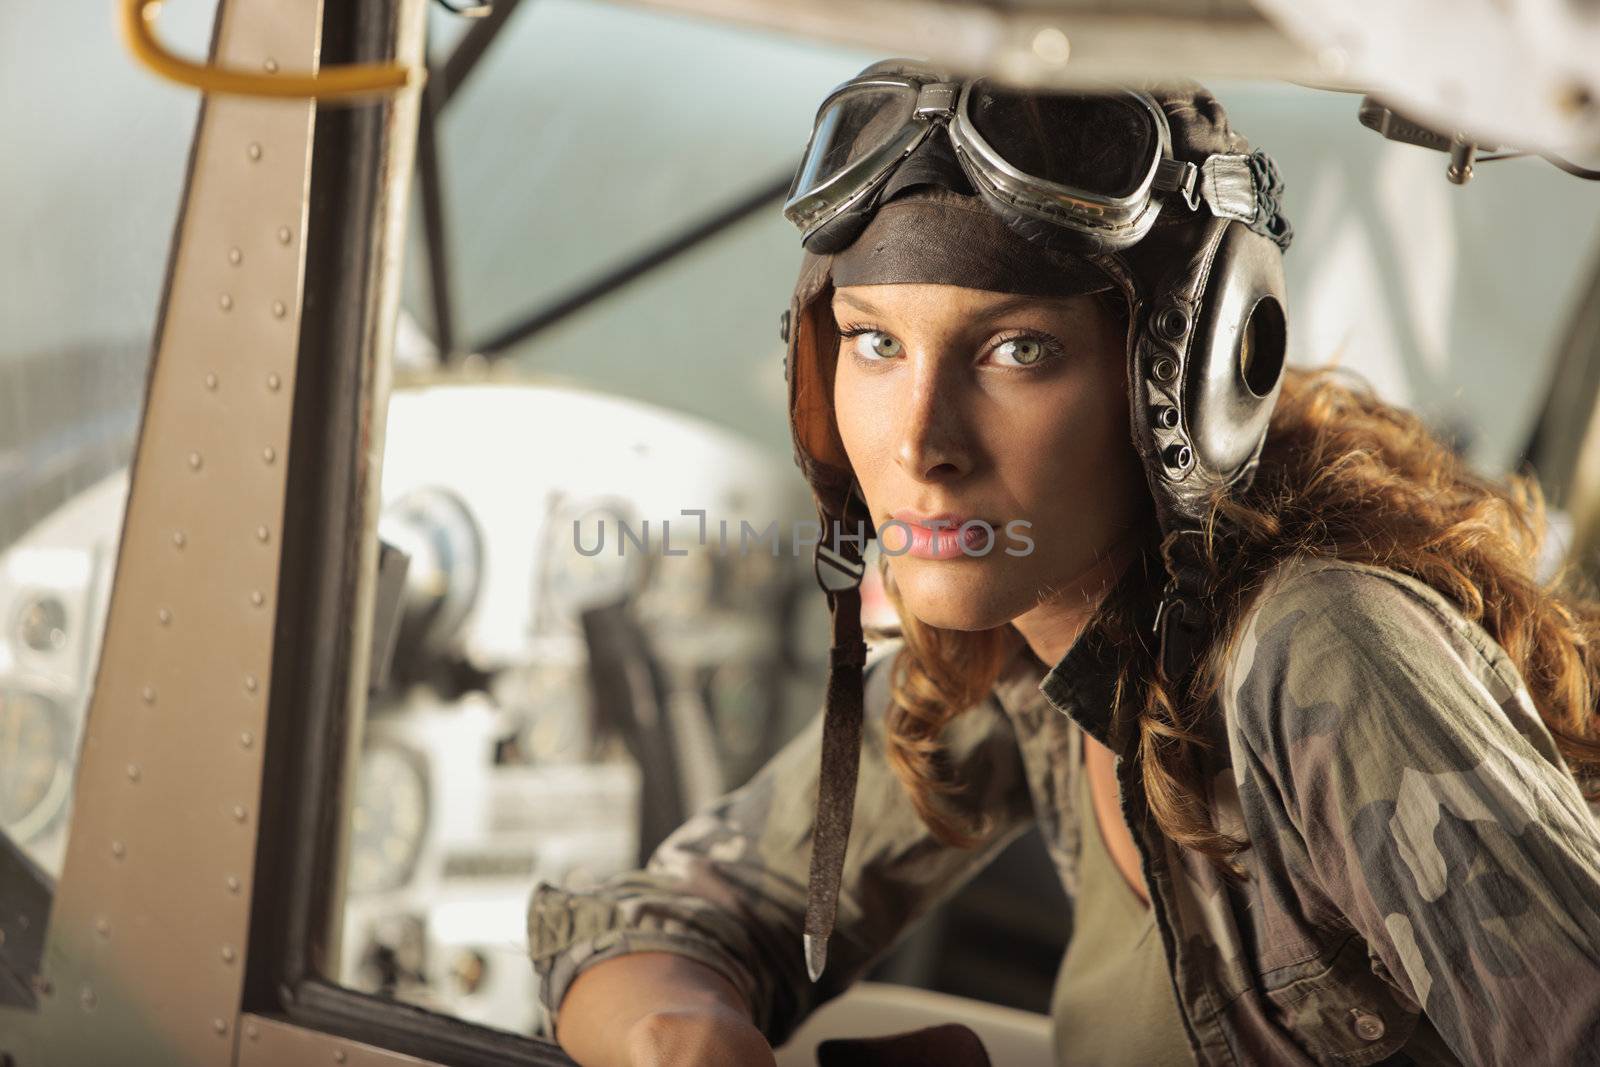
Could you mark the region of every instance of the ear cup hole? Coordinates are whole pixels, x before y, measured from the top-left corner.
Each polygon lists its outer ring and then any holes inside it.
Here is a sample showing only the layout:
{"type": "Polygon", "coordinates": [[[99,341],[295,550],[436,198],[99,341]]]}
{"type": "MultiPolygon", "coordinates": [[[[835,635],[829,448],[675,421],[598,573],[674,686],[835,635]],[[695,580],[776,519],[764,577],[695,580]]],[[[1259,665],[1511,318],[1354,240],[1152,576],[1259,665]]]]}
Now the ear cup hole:
{"type": "Polygon", "coordinates": [[[1239,365],[1241,377],[1246,387],[1255,397],[1263,399],[1270,395],[1281,377],[1286,357],[1286,322],[1282,306],[1273,296],[1263,296],[1255,305],[1242,332],[1239,356],[1239,365]]]}

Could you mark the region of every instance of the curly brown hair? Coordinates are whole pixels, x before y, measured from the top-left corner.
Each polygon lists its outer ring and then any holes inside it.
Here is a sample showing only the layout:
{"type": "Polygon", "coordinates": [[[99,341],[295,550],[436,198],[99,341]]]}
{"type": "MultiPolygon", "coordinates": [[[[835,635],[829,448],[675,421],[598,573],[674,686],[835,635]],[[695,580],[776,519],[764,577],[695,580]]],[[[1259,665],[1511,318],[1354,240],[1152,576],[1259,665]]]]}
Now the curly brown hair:
{"type": "MultiPolygon", "coordinates": [[[[1384,567],[1416,578],[1441,592],[1506,650],[1579,782],[1592,787],[1600,759],[1600,599],[1572,567],[1542,585],[1534,574],[1547,524],[1539,484],[1526,474],[1495,482],[1476,473],[1415,415],[1380,401],[1368,386],[1332,368],[1287,371],[1254,479],[1247,489],[1214,498],[1204,532],[1204,562],[1211,576],[1212,644],[1186,682],[1171,688],[1157,675],[1148,617],[1165,577],[1153,542],[1138,558],[1134,575],[1100,605],[1088,626],[1100,628],[1118,655],[1113,720],[1137,722],[1137,762],[1152,816],[1167,838],[1209,857],[1226,871],[1245,842],[1218,832],[1197,767],[1205,723],[1249,605],[1274,567],[1301,557],[1333,558],[1384,567]]],[[[978,633],[944,630],[921,623],[904,609],[883,559],[886,590],[899,612],[904,646],[893,667],[886,756],[924,821],[942,842],[972,846],[982,829],[960,825],[944,810],[938,798],[962,788],[943,767],[939,738],[945,724],[987,696],[1021,639],[1011,624],[978,633]]]]}

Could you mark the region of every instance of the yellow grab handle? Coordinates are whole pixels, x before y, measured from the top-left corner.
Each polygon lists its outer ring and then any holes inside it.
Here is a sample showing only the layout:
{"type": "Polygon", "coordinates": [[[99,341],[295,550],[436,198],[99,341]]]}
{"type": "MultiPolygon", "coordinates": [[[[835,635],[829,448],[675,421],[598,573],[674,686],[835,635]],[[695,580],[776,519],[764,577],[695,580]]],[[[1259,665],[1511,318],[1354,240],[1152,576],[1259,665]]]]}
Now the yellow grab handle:
{"type": "Polygon", "coordinates": [[[315,74],[259,73],[190,62],[166,50],[155,35],[154,25],[162,0],[123,0],[120,12],[121,29],[128,48],[140,63],[160,77],[209,93],[278,98],[342,99],[394,92],[422,83],[426,75],[423,68],[397,64],[364,64],[325,68],[315,74]]]}

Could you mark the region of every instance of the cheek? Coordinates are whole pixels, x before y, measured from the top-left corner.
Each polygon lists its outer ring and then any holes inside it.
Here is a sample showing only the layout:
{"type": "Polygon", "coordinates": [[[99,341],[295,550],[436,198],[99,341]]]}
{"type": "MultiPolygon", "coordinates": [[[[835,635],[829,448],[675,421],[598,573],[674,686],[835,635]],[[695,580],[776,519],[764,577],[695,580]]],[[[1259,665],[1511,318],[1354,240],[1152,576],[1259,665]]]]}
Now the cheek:
{"type": "Polygon", "coordinates": [[[1119,378],[1082,383],[1084,388],[1064,389],[1014,414],[1001,445],[1010,483],[1019,497],[1028,500],[1040,523],[1077,529],[1101,516],[1118,522],[1143,486],[1143,477],[1130,438],[1126,401],[1119,378]]]}
{"type": "Polygon", "coordinates": [[[883,417],[882,398],[871,397],[866,376],[856,374],[848,361],[841,357],[835,375],[833,406],[836,424],[849,461],[865,488],[873,459],[885,454],[884,443],[881,439],[890,421],[883,417]]]}

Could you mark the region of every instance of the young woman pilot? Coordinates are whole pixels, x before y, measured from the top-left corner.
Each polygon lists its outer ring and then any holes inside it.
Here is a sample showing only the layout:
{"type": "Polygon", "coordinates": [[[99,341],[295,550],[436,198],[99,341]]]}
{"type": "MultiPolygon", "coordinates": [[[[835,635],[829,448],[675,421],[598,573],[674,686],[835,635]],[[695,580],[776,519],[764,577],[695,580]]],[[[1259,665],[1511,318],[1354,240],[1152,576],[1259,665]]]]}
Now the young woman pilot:
{"type": "Polygon", "coordinates": [[[686,823],[647,865],[583,893],[540,884],[529,910],[530,947],[556,1038],[584,1067],[761,1065],[809,1011],[847,986],[933,906],[1037,821],[1075,907],[1052,1009],[1058,1062],[1071,1065],[1475,1063],[1600,1064],[1600,833],[1585,791],[1599,754],[1600,604],[1533,577],[1543,518],[1534,486],[1479,478],[1412,417],[1329,375],[1286,370],[1281,255],[1290,242],[1273,162],[1232,130],[1218,101],[1199,87],[1090,94],[1021,94],[896,60],[872,67],[827,98],[786,208],[808,250],[785,325],[795,456],[834,532],[817,557],[834,633],[827,710],[747,784],[686,823]],[[878,537],[901,636],[867,666],[859,616],[860,528],[878,537]]]}

